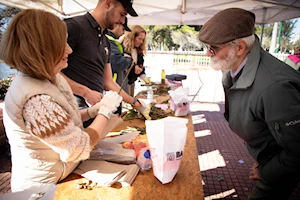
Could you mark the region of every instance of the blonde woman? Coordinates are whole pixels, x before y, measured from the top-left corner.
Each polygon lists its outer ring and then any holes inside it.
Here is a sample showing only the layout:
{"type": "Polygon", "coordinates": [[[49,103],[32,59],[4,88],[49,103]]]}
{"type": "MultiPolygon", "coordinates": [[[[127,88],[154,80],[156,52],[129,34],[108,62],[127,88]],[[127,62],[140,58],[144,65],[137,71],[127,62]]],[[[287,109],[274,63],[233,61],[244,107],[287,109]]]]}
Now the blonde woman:
{"type": "Polygon", "coordinates": [[[11,147],[12,161],[12,171],[11,188],[13,192],[41,186],[48,183],[56,183],[67,177],[77,166],[79,162],[88,158],[91,151],[102,137],[103,130],[112,113],[116,110],[122,99],[116,92],[108,91],[99,104],[87,109],[79,110],[71,89],[66,80],[60,75],[60,71],[68,66],[68,56],[73,51],[67,43],[67,33],[66,24],[53,14],[45,11],[30,9],[21,12],[14,17],[4,35],[0,49],[0,55],[4,62],[13,68],[18,70],[18,74],[14,79],[6,95],[3,114],[6,133],[11,147]],[[82,122],[91,118],[96,118],[88,128],[83,129],[82,122]]]}
{"type": "Polygon", "coordinates": [[[131,31],[132,32],[127,32],[123,38],[121,38],[121,41],[124,47],[124,52],[132,57],[133,61],[134,61],[134,65],[129,73],[128,78],[128,91],[127,91],[129,95],[134,96],[134,89],[135,85],[134,83],[137,79],[138,77],[143,80],[147,82],[150,80],[145,76],[144,61],[144,56],[146,53],[146,30],[142,27],[138,25],[137,25],[130,27],[131,31]]]}

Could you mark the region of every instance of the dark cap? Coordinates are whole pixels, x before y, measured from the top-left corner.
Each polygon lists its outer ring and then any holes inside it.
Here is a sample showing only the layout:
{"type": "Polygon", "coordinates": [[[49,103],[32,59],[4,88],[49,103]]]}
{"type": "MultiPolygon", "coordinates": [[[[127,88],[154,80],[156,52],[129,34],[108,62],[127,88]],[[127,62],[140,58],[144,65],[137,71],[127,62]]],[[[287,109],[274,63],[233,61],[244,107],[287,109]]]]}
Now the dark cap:
{"type": "Polygon", "coordinates": [[[232,41],[236,39],[245,37],[254,34],[255,14],[249,11],[243,9],[237,8],[230,8],[219,12],[215,15],[208,21],[204,25],[201,29],[198,37],[201,42],[212,45],[213,44],[223,44],[232,41]]]}
{"type": "Polygon", "coordinates": [[[125,23],[123,25],[124,29],[129,32],[131,32],[131,29],[129,28],[127,23],[128,21],[127,17],[125,17],[125,23]]]}
{"type": "Polygon", "coordinates": [[[118,0],[123,6],[128,13],[132,16],[134,17],[138,16],[136,12],[135,11],[132,6],[133,2],[133,0],[118,0]]]}

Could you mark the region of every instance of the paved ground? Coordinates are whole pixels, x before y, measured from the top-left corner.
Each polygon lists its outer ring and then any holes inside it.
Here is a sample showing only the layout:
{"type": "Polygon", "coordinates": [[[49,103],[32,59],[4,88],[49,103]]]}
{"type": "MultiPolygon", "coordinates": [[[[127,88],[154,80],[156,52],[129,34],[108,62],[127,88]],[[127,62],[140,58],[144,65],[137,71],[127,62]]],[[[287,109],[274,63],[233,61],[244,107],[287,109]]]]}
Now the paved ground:
{"type": "Polygon", "coordinates": [[[4,154],[0,154],[0,188],[0,194],[6,193],[11,191],[10,188],[11,170],[11,163],[7,156],[4,154]]]}
{"type": "MultiPolygon", "coordinates": [[[[220,199],[238,199],[242,200],[246,199],[252,187],[252,184],[248,177],[249,172],[254,160],[248,153],[244,142],[230,130],[226,121],[223,116],[224,104],[202,103],[193,103],[191,108],[193,117],[194,129],[197,145],[199,162],[201,173],[202,174],[205,200],[220,199]]],[[[300,200],[300,183],[292,196],[289,200],[300,200]]]]}
{"type": "MultiPolygon", "coordinates": [[[[203,184],[205,196],[205,200],[220,199],[236,199],[245,200],[252,188],[252,184],[248,177],[249,170],[252,166],[253,160],[249,155],[242,140],[232,133],[222,115],[224,108],[224,104],[206,103],[191,103],[191,109],[193,117],[194,129],[197,145],[199,164],[203,180],[203,184]]],[[[10,192],[11,163],[3,153],[0,157],[0,194],[3,193],[10,192]]],[[[300,200],[300,184],[298,187],[289,200],[300,200]]]]}

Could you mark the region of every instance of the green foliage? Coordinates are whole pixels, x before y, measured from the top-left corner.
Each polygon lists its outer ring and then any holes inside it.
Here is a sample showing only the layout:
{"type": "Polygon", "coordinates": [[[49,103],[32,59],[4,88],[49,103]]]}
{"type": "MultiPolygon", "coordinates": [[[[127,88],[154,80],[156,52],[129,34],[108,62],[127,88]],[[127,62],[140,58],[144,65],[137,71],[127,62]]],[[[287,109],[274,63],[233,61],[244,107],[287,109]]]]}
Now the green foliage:
{"type": "Polygon", "coordinates": [[[0,9],[0,41],[2,38],[3,32],[5,31],[7,26],[14,15],[20,12],[21,10],[17,8],[5,7],[5,9],[0,9]]]}
{"type": "MultiPolygon", "coordinates": [[[[291,38],[293,30],[297,21],[298,20],[285,20],[287,21],[283,21],[282,24],[281,33],[280,30],[280,25],[278,25],[278,31],[277,29],[278,35],[277,33],[276,40],[280,31],[280,48],[281,52],[287,52],[292,49],[293,45],[291,42],[291,38]]],[[[262,46],[265,49],[269,49],[271,44],[272,34],[274,26],[274,24],[266,24],[264,27],[263,41],[262,46]]],[[[255,25],[255,34],[257,34],[260,38],[262,30],[262,26],[260,25],[255,25]]]]}
{"type": "Polygon", "coordinates": [[[282,29],[280,37],[280,46],[281,52],[287,52],[293,48],[293,46],[290,41],[291,40],[292,32],[295,26],[295,24],[297,21],[296,19],[294,22],[291,20],[287,20],[282,23],[282,29]]]}
{"type": "MultiPolygon", "coordinates": [[[[176,26],[144,26],[147,32],[147,39],[149,47],[153,50],[176,50],[180,49],[185,50],[198,50],[202,49],[203,45],[198,39],[198,33],[202,26],[196,26],[194,25],[190,26],[184,25],[180,26],[176,26]]],[[[280,46],[281,50],[286,52],[292,49],[294,45],[291,41],[292,32],[295,27],[296,20],[287,20],[282,23],[282,30],[280,36],[280,46]]],[[[272,35],[274,24],[265,24],[264,27],[263,34],[262,47],[265,49],[269,49],[270,47],[272,35]]],[[[262,25],[255,25],[255,34],[261,37],[262,29],[262,25]]]]}
{"type": "Polygon", "coordinates": [[[149,46],[154,50],[167,50],[172,49],[172,47],[176,46],[172,40],[171,35],[174,30],[178,29],[178,26],[144,26],[144,27],[147,32],[147,41],[149,46]]]}
{"type": "Polygon", "coordinates": [[[198,39],[197,40],[197,35],[198,31],[195,30],[196,27],[199,31],[201,26],[186,26],[188,25],[178,26],[173,25],[171,26],[144,26],[144,27],[147,32],[147,40],[148,44],[152,50],[176,50],[180,48],[184,50],[199,50],[202,46],[198,39]]]}
{"type": "Polygon", "coordinates": [[[197,37],[197,33],[194,29],[194,28],[189,26],[183,25],[185,26],[181,26],[180,29],[177,30],[172,33],[172,40],[177,44],[184,50],[197,50],[201,48],[201,43],[198,39],[197,37]]]}
{"type": "Polygon", "coordinates": [[[0,79],[0,100],[4,100],[5,96],[10,85],[13,79],[13,77],[10,77],[6,78],[0,79]]]}
{"type": "Polygon", "coordinates": [[[300,39],[298,39],[294,44],[293,46],[300,46],[300,39]]]}

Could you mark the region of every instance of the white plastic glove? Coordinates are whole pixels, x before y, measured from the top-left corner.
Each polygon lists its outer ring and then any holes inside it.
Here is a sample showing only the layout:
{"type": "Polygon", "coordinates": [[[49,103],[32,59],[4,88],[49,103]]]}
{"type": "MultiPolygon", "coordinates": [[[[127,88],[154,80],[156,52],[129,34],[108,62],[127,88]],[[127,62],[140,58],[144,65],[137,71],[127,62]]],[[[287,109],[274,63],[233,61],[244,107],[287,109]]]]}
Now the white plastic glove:
{"type": "Polygon", "coordinates": [[[100,102],[99,103],[99,107],[98,114],[104,115],[105,117],[109,119],[113,112],[115,112],[122,101],[122,98],[117,92],[113,91],[107,91],[104,96],[100,102]]]}
{"type": "Polygon", "coordinates": [[[150,108],[150,104],[145,104],[147,103],[143,102],[143,100],[139,100],[139,102],[140,102],[142,106],[136,108],[146,119],[147,120],[151,120],[151,117],[149,116],[151,107],[150,108]]]}
{"type": "Polygon", "coordinates": [[[150,77],[148,77],[144,74],[142,74],[142,76],[141,74],[139,78],[145,82],[145,83],[149,84],[150,82],[150,77]]]}

